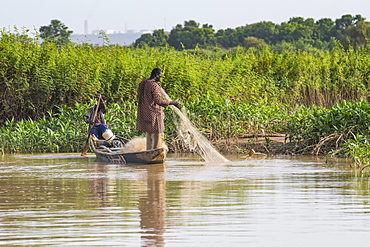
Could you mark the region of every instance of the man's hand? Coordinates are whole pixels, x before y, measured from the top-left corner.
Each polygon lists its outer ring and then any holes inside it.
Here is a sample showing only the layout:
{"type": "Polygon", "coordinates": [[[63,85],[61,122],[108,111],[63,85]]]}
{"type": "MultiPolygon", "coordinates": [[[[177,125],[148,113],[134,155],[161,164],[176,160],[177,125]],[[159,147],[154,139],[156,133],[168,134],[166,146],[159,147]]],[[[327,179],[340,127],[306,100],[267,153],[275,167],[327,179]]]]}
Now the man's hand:
{"type": "Polygon", "coordinates": [[[171,100],[170,105],[174,105],[176,107],[180,109],[182,108],[182,105],[177,101],[172,101],[171,100]]]}

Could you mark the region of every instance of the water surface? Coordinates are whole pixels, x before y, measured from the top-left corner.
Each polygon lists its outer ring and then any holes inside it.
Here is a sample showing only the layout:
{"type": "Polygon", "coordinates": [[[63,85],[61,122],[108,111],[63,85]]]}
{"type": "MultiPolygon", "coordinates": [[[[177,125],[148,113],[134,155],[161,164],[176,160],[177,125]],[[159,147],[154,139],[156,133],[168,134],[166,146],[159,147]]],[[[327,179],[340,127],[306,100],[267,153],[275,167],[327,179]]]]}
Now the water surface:
{"type": "Polygon", "coordinates": [[[97,163],[93,155],[81,158],[78,154],[9,155],[0,159],[0,245],[5,246],[86,246],[291,246],[350,246],[368,244],[370,240],[370,185],[368,177],[358,177],[345,161],[320,159],[313,157],[256,157],[247,159],[236,156],[226,157],[231,161],[223,163],[206,163],[196,156],[180,156],[170,155],[165,164],[155,165],[137,165],[133,166],[97,163]]]}

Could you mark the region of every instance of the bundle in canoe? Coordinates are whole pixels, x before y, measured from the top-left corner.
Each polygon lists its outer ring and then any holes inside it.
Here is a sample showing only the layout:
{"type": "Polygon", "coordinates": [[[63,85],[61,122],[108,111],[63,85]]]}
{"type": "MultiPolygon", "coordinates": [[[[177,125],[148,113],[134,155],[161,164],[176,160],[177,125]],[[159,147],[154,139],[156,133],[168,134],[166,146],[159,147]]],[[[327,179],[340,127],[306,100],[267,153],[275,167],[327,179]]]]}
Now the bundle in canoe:
{"type": "Polygon", "coordinates": [[[150,150],[136,151],[126,151],[129,150],[125,147],[130,144],[130,140],[124,138],[116,135],[111,144],[104,142],[97,142],[91,139],[90,140],[90,145],[99,161],[112,163],[131,164],[154,164],[163,163],[165,159],[167,151],[165,148],[154,149],[150,150]]]}

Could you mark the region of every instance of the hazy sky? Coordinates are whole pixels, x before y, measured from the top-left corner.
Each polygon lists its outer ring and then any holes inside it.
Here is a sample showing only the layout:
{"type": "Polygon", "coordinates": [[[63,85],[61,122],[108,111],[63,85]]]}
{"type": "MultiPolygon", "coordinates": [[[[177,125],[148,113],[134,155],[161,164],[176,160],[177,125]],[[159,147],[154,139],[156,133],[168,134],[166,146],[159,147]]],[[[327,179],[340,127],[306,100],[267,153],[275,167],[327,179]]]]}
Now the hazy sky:
{"type": "Polygon", "coordinates": [[[233,28],[262,21],[271,21],[278,24],[288,21],[292,17],[314,18],[316,20],[323,18],[330,18],[334,20],[345,14],[361,15],[370,21],[370,0],[364,0],[252,0],[186,0],[182,1],[174,0],[0,0],[0,28],[12,29],[14,26],[40,29],[40,26],[49,25],[52,19],[57,19],[61,21],[76,34],[84,34],[84,21],[88,20],[88,32],[99,29],[110,30],[150,30],[163,28],[168,31],[178,24],[184,25],[184,21],[193,20],[201,24],[211,24],[216,30],[220,29],[233,28]]]}

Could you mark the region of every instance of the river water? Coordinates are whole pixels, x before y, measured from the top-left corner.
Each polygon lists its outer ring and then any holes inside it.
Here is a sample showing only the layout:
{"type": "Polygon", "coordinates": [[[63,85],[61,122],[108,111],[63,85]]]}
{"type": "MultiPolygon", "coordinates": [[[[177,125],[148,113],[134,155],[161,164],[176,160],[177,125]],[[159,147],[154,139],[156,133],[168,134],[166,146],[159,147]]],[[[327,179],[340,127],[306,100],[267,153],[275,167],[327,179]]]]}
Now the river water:
{"type": "Polygon", "coordinates": [[[45,154],[41,155],[20,155],[0,157],[0,246],[285,246],[367,246],[370,241],[370,184],[368,176],[357,176],[346,161],[320,159],[313,157],[256,157],[246,159],[241,156],[228,156],[229,162],[221,163],[205,163],[196,156],[183,156],[169,155],[165,164],[128,166],[95,162],[95,155],[81,157],[77,154],[45,154]]]}

